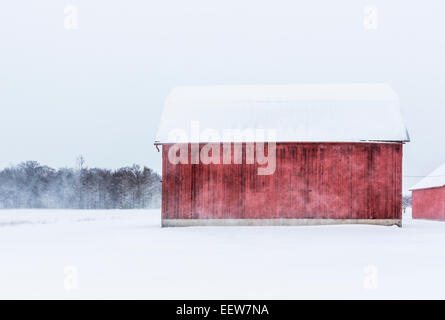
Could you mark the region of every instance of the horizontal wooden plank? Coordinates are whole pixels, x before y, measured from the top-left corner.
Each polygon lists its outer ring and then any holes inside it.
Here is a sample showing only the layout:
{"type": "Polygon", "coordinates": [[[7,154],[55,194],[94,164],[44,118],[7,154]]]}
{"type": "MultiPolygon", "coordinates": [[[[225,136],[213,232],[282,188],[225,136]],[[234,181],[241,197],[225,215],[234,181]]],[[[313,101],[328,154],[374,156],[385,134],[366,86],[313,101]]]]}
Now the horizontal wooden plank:
{"type": "Polygon", "coordinates": [[[162,227],[180,227],[203,226],[300,226],[323,225],[366,224],[371,225],[394,226],[394,225],[402,227],[402,219],[293,219],[284,218],[280,219],[162,219],[162,227]]]}

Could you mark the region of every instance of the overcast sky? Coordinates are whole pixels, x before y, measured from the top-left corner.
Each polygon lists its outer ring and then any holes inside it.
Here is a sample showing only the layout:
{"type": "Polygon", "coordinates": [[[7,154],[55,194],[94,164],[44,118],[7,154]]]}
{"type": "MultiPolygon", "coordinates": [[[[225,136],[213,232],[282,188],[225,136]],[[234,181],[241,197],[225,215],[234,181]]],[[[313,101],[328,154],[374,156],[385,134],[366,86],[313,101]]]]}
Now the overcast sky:
{"type": "MultiPolygon", "coordinates": [[[[15,0],[5,2],[0,8],[0,168],[31,159],[55,167],[74,166],[77,155],[84,155],[88,165],[113,168],[138,163],[160,171],[160,157],[153,145],[164,99],[171,89],[178,85],[367,82],[388,82],[399,94],[412,141],[405,148],[405,175],[425,175],[445,161],[444,137],[445,105],[445,2],[438,0],[407,1],[399,0],[371,1],[349,0],[259,1],[227,0],[221,1],[197,0],[119,0],[15,0]],[[375,5],[378,10],[378,30],[367,30],[363,25],[365,5],[375,5]],[[78,11],[78,29],[72,30],[65,28],[65,5],[74,5],[78,11]]],[[[417,182],[417,178],[405,178],[404,188],[417,182]]]]}

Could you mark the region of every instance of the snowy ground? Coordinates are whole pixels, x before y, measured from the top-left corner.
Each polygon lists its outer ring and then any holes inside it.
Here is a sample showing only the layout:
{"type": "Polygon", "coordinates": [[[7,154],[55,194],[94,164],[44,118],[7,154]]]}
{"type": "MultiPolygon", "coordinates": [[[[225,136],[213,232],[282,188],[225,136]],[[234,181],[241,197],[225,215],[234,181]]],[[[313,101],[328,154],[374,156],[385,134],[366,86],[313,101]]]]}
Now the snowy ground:
{"type": "Polygon", "coordinates": [[[160,228],[160,214],[158,210],[133,211],[5,210],[0,212],[0,298],[126,298],[187,299],[244,298],[248,299],[349,298],[445,298],[445,222],[416,221],[405,216],[403,228],[371,226],[253,227],[220,227],[160,228]]]}

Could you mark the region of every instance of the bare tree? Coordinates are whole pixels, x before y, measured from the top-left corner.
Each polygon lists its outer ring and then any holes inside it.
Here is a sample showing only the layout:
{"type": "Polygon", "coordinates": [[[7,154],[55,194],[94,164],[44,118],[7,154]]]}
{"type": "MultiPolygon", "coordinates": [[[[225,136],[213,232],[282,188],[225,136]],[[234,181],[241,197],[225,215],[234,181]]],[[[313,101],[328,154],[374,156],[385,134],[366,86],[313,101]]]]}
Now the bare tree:
{"type": "Polygon", "coordinates": [[[412,196],[410,195],[406,195],[402,197],[402,204],[403,212],[405,213],[407,208],[411,207],[412,205],[412,196]]]}

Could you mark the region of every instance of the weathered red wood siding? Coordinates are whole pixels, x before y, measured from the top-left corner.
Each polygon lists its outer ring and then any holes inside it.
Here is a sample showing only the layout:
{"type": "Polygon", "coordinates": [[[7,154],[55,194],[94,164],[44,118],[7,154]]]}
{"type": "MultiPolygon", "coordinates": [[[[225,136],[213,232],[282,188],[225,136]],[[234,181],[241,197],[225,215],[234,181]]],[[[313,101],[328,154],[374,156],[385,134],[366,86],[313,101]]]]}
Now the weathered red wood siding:
{"type": "Polygon", "coordinates": [[[163,144],[162,219],[266,218],[322,218],[345,219],[401,219],[402,175],[402,143],[277,143],[276,151],[277,161],[275,174],[267,176],[257,176],[258,164],[245,164],[245,145],[243,145],[243,164],[183,164],[173,165],[168,160],[168,151],[171,145],[163,144]]]}
{"type": "Polygon", "coordinates": [[[418,190],[414,190],[412,194],[412,214],[413,218],[426,219],[432,219],[445,220],[445,186],[440,188],[434,188],[418,190]]]}

